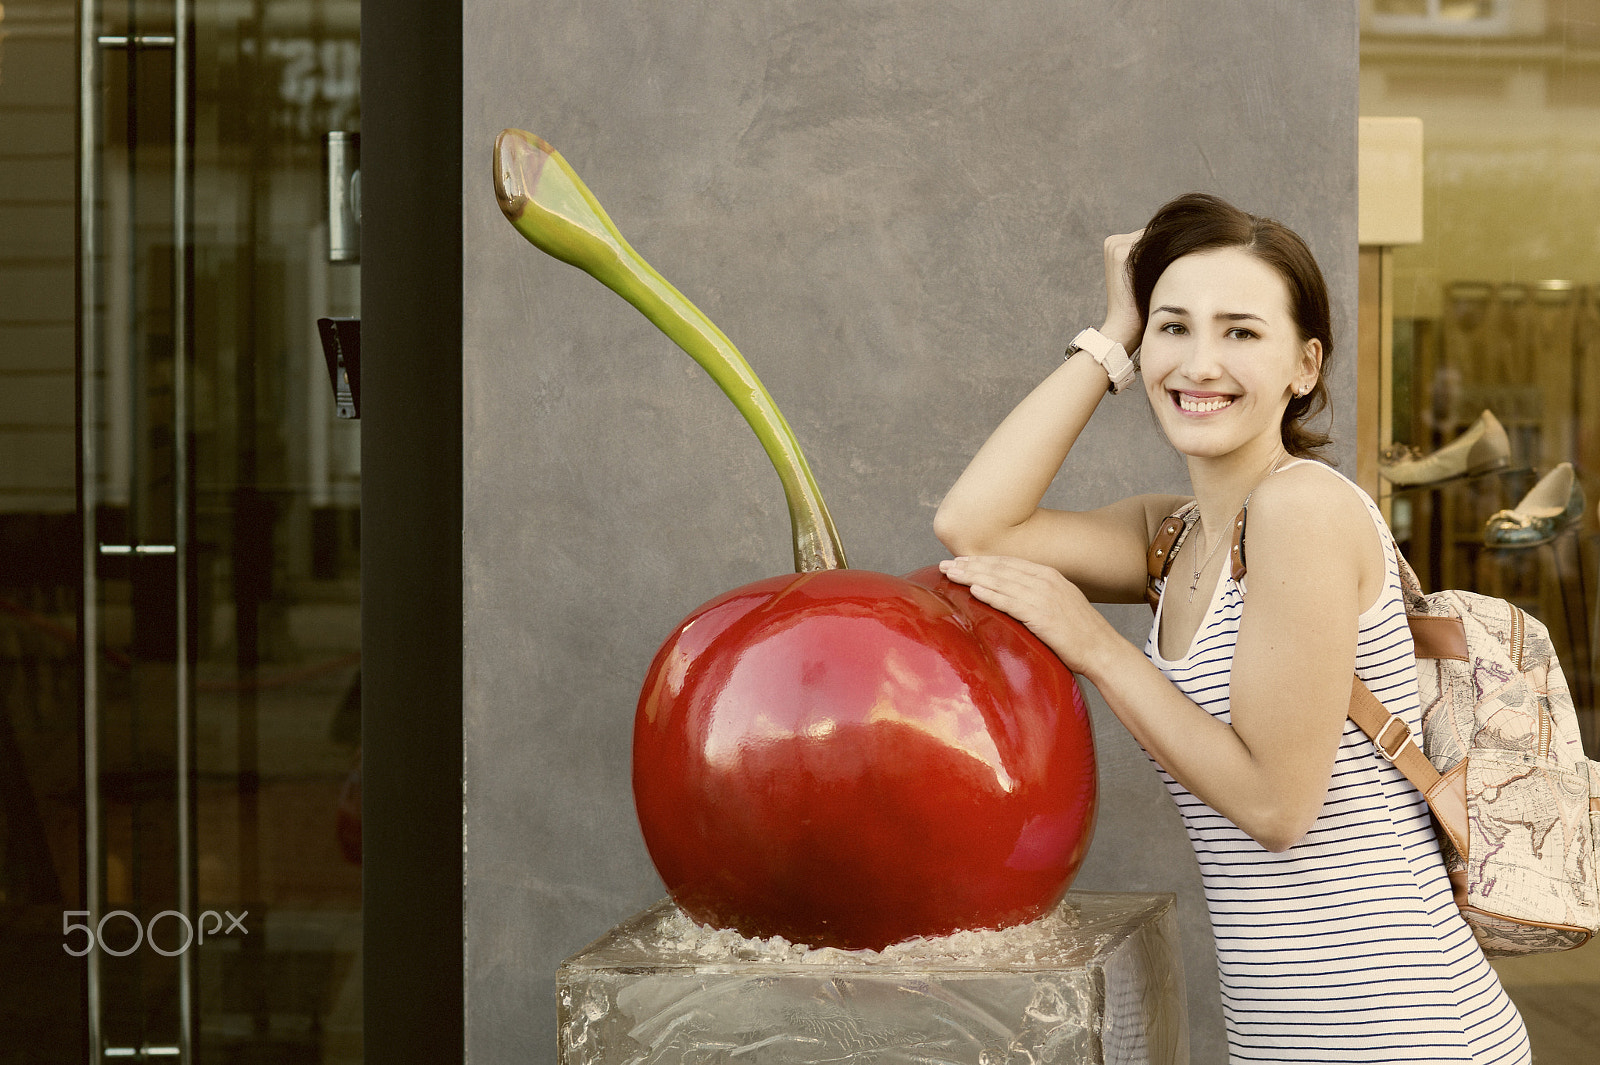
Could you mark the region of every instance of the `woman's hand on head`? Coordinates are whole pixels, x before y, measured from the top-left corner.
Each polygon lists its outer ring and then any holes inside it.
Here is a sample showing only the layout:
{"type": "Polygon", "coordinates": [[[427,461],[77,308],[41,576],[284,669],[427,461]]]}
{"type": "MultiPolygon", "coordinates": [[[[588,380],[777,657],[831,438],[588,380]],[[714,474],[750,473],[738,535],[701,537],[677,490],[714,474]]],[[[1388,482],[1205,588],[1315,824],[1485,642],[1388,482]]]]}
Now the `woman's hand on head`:
{"type": "Polygon", "coordinates": [[[1110,638],[1121,638],[1075,585],[1054,568],[1019,558],[1004,556],[965,556],[940,562],[940,569],[949,580],[967,586],[975,598],[1014,617],[1057,654],[1071,670],[1093,676],[1094,665],[1110,638]]]}
{"type": "Polygon", "coordinates": [[[1140,230],[1131,233],[1117,234],[1106,237],[1103,245],[1107,299],[1106,319],[1100,331],[1108,337],[1120,343],[1130,353],[1140,346],[1144,324],[1137,308],[1127,270],[1129,255],[1144,231],[1140,230]]]}

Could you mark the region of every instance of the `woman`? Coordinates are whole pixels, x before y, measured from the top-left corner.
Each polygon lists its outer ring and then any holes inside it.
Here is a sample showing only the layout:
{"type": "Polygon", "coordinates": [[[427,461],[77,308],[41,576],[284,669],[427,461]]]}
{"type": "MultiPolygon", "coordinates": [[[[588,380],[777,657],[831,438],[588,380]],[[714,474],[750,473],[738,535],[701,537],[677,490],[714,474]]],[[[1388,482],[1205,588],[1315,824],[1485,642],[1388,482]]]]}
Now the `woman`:
{"type": "Polygon", "coordinates": [[[1353,670],[1420,735],[1415,666],[1391,536],[1366,493],[1312,456],[1328,440],[1304,423],[1328,404],[1323,371],[1333,348],[1327,292],[1314,258],[1296,233],[1208,196],[1193,193],[1165,205],[1143,231],[1106,239],[1107,319],[998,426],[940,505],[935,530],[955,556],[943,570],[983,601],[1014,615],[1092,684],[1161,769],[1199,858],[1215,937],[1231,1056],[1233,1061],[1526,1062],[1531,1058],[1522,1022],[1454,906],[1426,801],[1346,717],[1353,670]],[[1114,345],[1140,354],[1142,387],[1167,438],[1186,457],[1194,496],[1140,495],[1085,513],[1044,509],[1039,502],[1109,385],[1130,377],[1114,345]],[[1146,591],[1146,551],[1163,519],[1177,513],[1185,524],[1144,650],[1127,643],[1089,603],[1141,601],[1146,591]],[[1248,573],[1235,581],[1229,563],[1235,518],[1248,502],[1248,573]]]}

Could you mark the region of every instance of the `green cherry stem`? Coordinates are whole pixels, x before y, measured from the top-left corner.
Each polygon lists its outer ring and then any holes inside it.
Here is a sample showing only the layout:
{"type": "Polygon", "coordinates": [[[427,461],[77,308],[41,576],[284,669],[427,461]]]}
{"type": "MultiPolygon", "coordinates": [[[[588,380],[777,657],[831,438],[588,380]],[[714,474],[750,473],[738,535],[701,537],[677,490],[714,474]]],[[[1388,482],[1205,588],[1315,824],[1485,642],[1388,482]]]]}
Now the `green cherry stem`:
{"type": "Polygon", "coordinates": [[[507,129],[498,136],[495,148],[495,189],[500,206],[511,224],[537,248],[592,275],[636,308],[707,371],[755,432],[781,480],[790,512],[796,571],[806,572],[847,567],[845,553],[819,489],[790,427],[745,358],[710,320],[630,247],[587,187],[560,154],[544,140],[522,130],[507,129]]]}

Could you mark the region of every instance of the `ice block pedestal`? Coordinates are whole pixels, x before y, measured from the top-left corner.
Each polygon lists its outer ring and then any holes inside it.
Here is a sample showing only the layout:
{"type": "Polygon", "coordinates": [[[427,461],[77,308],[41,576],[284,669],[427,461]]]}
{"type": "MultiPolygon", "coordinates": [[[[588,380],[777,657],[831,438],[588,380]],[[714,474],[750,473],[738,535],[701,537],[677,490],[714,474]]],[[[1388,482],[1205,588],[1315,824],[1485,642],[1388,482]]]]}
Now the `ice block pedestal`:
{"type": "Polygon", "coordinates": [[[754,940],[696,925],[666,899],[625,922],[561,966],[557,975],[560,1065],[792,1065],[855,1062],[877,1065],[1089,1065],[1177,1064],[1189,1062],[1183,971],[1172,895],[1073,893],[1044,919],[1016,928],[909,941],[878,952],[807,948],[778,939],[754,940]]]}

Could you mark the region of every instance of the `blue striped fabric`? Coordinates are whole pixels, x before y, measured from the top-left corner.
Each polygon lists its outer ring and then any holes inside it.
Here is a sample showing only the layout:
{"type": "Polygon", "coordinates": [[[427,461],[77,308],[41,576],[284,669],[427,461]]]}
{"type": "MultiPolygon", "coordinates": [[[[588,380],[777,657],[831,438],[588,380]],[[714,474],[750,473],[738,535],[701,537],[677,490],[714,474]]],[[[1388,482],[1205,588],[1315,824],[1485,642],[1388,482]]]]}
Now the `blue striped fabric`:
{"type": "MultiPolygon", "coordinates": [[[[1428,1062],[1515,1063],[1532,1061],[1523,1023],[1455,907],[1426,801],[1395,767],[1378,757],[1367,737],[1347,719],[1325,804],[1310,832],[1286,853],[1270,853],[1161,770],[1185,824],[1199,862],[1214,932],[1231,1062],[1428,1062]]],[[[1372,499],[1341,474],[1317,463],[1362,495],[1388,551],[1388,586],[1375,605],[1360,617],[1356,672],[1388,707],[1420,735],[1421,725],[1414,657],[1390,535],[1372,499]]],[[[1229,722],[1229,674],[1246,592],[1232,579],[1222,579],[1186,657],[1170,662],[1158,654],[1159,606],[1145,654],[1181,690],[1220,721],[1229,722]]]]}

